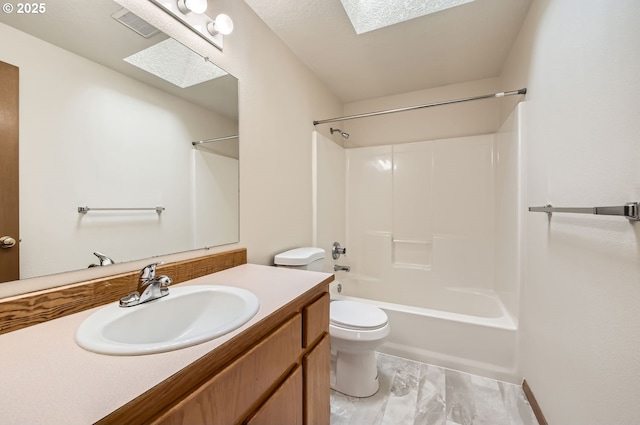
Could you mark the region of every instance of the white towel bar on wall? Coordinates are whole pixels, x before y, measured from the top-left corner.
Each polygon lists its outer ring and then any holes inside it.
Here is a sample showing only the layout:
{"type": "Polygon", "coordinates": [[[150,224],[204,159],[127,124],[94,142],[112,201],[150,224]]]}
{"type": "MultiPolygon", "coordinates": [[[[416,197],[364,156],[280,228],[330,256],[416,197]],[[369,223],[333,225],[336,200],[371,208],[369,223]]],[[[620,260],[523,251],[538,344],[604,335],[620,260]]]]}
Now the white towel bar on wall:
{"type": "Polygon", "coordinates": [[[621,206],[589,207],[553,207],[550,203],[542,207],[529,207],[529,212],[546,212],[550,218],[553,213],[574,213],[599,215],[622,216],[632,221],[636,221],[640,220],[640,203],[636,202],[631,202],[621,206]]]}

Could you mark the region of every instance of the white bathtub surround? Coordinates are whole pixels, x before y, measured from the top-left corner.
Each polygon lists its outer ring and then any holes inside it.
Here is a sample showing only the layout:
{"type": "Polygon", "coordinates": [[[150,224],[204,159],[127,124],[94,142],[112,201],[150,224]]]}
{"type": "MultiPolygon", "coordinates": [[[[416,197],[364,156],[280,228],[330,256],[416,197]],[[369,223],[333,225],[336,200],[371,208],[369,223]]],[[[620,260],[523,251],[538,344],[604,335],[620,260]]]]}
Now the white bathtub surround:
{"type": "Polygon", "coordinates": [[[377,358],[380,375],[380,391],[370,398],[360,399],[345,396],[336,392],[332,392],[331,401],[331,425],[361,424],[382,425],[390,424],[419,425],[538,425],[520,386],[502,382],[452,370],[378,353],[377,358]]]}
{"type": "MultiPolygon", "coordinates": [[[[426,303],[433,303],[434,291],[440,292],[444,288],[461,288],[508,295],[509,300],[517,296],[519,255],[518,245],[512,241],[518,234],[517,174],[518,148],[517,129],[498,134],[351,149],[347,149],[346,244],[350,250],[348,257],[354,276],[362,280],[366,297],[388,301],[402,293],[408,293],[413,305],[421,307],[426,303]]],[[[518,318],[517,303],[510,303],[508,307],[512,316],[518,318]]]]}
{"type": "Polygon", "coordinates": [[[339,264],[351,266],[351,273],[337,272],[342,291],[337,295],[337,282],[331,287],[334,295],[371,303],[383,309],[389,315],[392,332],[379,351],[511,382],[520,382],[516,353],[521,281],[521,217],[525,207],[518,194],[522,182],[520,160],[520,110],[519,106],[495,134],[385,145],[361,148],[343,149],[323,137],[316,137],[316,184],[318,241],[324,249],[331,249],[323,233],[335,234],[340,225],[329,215],[344,204],[347,255],[339,264]],[[341,193],[337,170],[344,171],[345,197],[340,199],[334,192],[341,193]]]}

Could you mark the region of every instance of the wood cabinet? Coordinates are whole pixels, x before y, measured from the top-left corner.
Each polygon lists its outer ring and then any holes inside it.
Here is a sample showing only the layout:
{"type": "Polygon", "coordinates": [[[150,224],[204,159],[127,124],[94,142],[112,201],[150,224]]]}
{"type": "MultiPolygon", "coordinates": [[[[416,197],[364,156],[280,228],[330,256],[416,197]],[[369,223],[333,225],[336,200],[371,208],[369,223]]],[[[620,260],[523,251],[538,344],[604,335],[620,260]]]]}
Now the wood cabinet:
{"type": "Polygon", "coordinates": [[[320,341],[303,359],[304,387],[304,423],[310,425],[330,424],[330,344],[329,335],[325,334],[320,341]]]}
{"type": "Polygon", "coordinates": [[[330,356],[329,323],[329,294],[325,294],[319,299],[305,307],[303,311],[304,333],[303,344],[306,349],[302,362],[304,378],[304,424],[313,425],[330,424],[330,356]]]}
{"type": "Polygon", "coordinates": [[[297,367],[285,381],[260,408],[246,423],[248,425],[304,425],[303,416],[303,375],[301,367],[297,367]]]}
{"type": "Polygon", "coordinates": [[[156,387],[99,422],[103,424],[112,423],[193,424],[240,424],[257,425],[282,424],[329,425],[330,414],[329,397],[330,352],[328,331],[329,325],[329,297],[326,284],[297,301],[284,307],[236,337],[221,351],[215,350],[156,387]],[[154,399],[156,404],[147,404],[154,399]],[[157,405],[160,399],[163,405],[157,405]]]}
{"type": "Polygon", "coordinates": [[[154,422],[156,424],[227,424],[241,423],[243,419],[279,379],[286,374],[296,362],[302,352],[300,341],[301,329],[301,316],[297,314],[266,338],[219,373],[214,376],[192,392],[154,422]]]}

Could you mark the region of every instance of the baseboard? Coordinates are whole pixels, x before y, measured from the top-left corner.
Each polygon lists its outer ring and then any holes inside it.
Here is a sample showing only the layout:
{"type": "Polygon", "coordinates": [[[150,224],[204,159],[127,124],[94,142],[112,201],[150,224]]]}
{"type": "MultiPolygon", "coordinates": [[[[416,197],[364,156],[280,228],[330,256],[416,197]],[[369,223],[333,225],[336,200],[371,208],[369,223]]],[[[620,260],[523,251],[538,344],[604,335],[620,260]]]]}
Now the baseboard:
{"type": "Polygon", "coordinates": [[[542,412],[541,408],[536,399],[530,387],[525,378],[522,383],[522,388],[534,413],[539,425],[548,425],[548,423],[542,412]]]}

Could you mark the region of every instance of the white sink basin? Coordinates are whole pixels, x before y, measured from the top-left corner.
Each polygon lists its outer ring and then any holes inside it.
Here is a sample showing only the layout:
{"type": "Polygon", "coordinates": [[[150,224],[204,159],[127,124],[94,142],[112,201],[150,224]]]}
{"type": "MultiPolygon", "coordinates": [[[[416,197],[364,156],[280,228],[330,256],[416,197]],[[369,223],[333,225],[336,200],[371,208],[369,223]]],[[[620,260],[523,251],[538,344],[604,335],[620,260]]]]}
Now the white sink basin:
{"type": "Polygon", "coordinates": [[[121,307],[116,303],[109,304],[94,313],[82,322],[76,333],[76,342],[85,349],[98,353],[116,355],[136,355],[157,353],[175,350],[195,345],[219,337],[236,329],[250,320],[259,310],[259,301],[253,293],[240,288],[225,286],[201,286],[170,287],[169,295],[146,303],[131,307],[121,307]]]}

